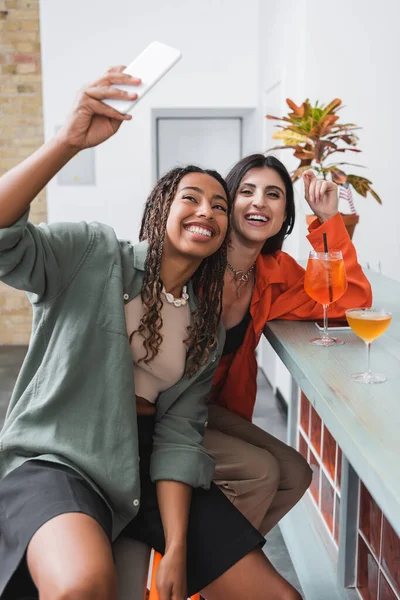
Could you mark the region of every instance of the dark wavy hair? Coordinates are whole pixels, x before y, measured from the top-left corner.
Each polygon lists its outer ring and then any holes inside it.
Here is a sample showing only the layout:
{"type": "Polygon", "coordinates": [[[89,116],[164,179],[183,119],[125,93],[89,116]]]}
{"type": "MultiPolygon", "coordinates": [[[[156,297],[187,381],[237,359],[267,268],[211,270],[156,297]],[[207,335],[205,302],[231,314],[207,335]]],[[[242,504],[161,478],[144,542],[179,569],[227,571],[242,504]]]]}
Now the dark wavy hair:
{"type": "Polygon", "coordinates": [[[226,178],[226,180],[230,195],[234,203],[240,183],[250,169],[268,167],[278,173],[284,184],[286,195],[286,218],[279,232],[266,241],[261,250],[261,254],[271,254],[276,251],[281,249],[285,238],[292,232],[294,226],[295,218],[294,192],[292,182],[289,174],[286,168],[280,160],[273,156],[265,156],[262,154],[253,154],[242,159],[232,167],[226,178]]]}
{"type": "MultiPolygon", "coordinates": [[[[140,334],[144,339],[143,343],[146,354],[142,359],[147,365],[157,355],[163,338],[160,332],[163,324],[161,313],[162,305],[161,294],[163,285],[160,275],[161,262],[167,222],[171,206],[181,179],[189,173],[204,173],[216,179],[224,189],[228,203],[228,218],[232,207],[227,184],[218,172],[191,165],[183,168],[174,168],[162,177],[148,197],[144,210],[139,237],[140,241],[148,240],[148,250],[145,265],[145,272],[141,296],[144,308],[144,313],[138,328],[134,333],[140,334]]],[[[227,243],[226,238],[218,251],[204,259],[192,277],[193,288],[198,300],[198,307],[192,316],[192,322],[188,329],[188,349],[186,375],[190,377],[194,375],[200,366],[206,363],[209,357],[210,350],[214,348],[217,342],[217,333],[222,307],[222,297],[224,274],[227,262],[227,243]]]]}

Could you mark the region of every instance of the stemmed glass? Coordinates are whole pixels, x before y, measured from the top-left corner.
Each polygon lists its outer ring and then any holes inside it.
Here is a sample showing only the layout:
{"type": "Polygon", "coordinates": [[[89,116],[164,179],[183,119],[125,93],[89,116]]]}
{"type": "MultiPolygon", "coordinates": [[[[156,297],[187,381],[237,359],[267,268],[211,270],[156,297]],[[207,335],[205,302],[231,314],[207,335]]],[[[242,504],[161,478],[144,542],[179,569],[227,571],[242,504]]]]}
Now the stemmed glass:
{"type": "Polygon", "coordinates": [[[349,324],[353,331],[365,342],[367,349],[367,359],[368,363],[367,370],[362,373],[351,374],[351,378],[361,383],[372,384],[386,381],[386,376],[371,371],[370,366],[370,351],[371,343],[383,333],[389,326],[392,317],[391,313],[383,309],[369,308],[355,308],[346,311],[346,316],[349,324]]]}
{"type": "Polygon", "coordinates": [[[304,287],[307,294],[313,299],[323,305],[324,319],[324,328],[322,337],[313,338],[308,342],[314,345],[323,346],[342,345],[343,341],[337,338],[330,336],[328,329],[328,318],[327,313],[329,305],[339,299],[345,292],[347,288],[347,282],[343,257],[341,251],[317,252],[313,250],[310,252],[305,274],[304,287]]]}

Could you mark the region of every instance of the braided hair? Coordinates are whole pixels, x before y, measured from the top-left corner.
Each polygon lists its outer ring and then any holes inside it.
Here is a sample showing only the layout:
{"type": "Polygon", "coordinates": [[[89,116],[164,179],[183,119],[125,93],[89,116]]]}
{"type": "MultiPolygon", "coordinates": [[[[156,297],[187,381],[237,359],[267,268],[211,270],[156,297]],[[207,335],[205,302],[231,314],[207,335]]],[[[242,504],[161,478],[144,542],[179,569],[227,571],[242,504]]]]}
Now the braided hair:
{"type": "MultiPolygon", "coordinates": [[[[145,265],[145,272],[141,295],[144,311],[139,327],[133,334],[140,334],[144,339],[143,345],[146,353],[142,360],[147,364],[156,357],[163,339],[160,331],[163,324],[161,313],[162,305],[161,295],[163,284],[160,277],[161,263],[167,222],[171,206],[182,178],[189,173],[203,173],[211,176],[221,184],[227,196],[229,214],[231,207],[230,196],[224,179],[215,171],[202,169],[192,165],[182,168],[174,168],[160,179],[149,196],[145,205],[139,237],[140,241],[148,240],[148,249],[145,265]]],[[[217,252],[203,260],[192,277],[193,288],[198,300],[198,306],[192,317],[192,323],[188,328],[188,337],[185,341],[188,345],[188,350],[185,375],[192,377],[200,367],[206,363],[209,357],[210,350],[216,346],[218,326],[222,309],[222,297],[224,274],[227,262],[227,252],[226,239],[217,252]]]]}

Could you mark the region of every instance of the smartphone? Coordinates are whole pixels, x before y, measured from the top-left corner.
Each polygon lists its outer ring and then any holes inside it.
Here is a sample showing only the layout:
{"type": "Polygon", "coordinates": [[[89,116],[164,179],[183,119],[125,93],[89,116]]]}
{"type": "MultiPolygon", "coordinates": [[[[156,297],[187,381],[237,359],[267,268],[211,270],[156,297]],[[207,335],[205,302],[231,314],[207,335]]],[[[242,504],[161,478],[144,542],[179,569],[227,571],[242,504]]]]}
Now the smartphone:
{"type": "Polygon", "coordinates": [[[119,112],[124,114],[128,113],[147,93],[181,58],[181,52],[177,49],[160,42],[154,41],[123,71],[142,80],[141,86],[118,85],[113,86],[125,91],[135,91],[138,95],[137,100],[108,99],[102,101],[119,112]]]}
{"type": "MultiPolygon", "coordinates": [[[[344,331],[351,330],[350,326],[344,321],[334,320],[333,319],[328,321],[328,330],[331,331],[344,331]]],[[[323,331],[324,327],[323,320],[315,322],[315,325],[319,331],[323,331]]]]}

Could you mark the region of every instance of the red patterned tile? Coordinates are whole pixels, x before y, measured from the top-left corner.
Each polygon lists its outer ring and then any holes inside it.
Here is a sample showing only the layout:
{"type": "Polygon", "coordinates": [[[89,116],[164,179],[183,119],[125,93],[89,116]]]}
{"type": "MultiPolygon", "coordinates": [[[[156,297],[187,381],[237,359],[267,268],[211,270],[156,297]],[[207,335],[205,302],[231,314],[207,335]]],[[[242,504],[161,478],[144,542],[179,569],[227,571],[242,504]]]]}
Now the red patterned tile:
{"type": "Polygon", "coordinates": [[[398,595],[400,595],[400,539],[395,532],[385,517],[383,517],[382,548],[381,563],[387,577],[398,595]]]}
{"type": "Polygon", "coordinates": [[[380,583],[379,600],[398,600],[398,596],[393,592],[393,590],[382,573],[380,576],[380,583]]]}
{"type": "Polygon", "coordinates": [[[310,449],[310,465],[313,473],[312,480],[310,488],[310,491],[319,506],[319,493],[320,471],[320,465],[317,459],[314,454],[310,449]]]}
{"type": "Polygon", "coordinates": [[[311,413],[310,436],[311,442],[319,457],[321,454],[321,441],[322,423],[321,419],[313,407],[311,405],[311,413]]]}
{"type": "Polygon", "coordinates": [[[380,509],[369,493],[361,481],[360,486],[360,495],[359,528],[370,545],[376,556],[379,558],[381,537],[382,521],[382,513],[380,509]]]}
{"type": "Polygon", "coordinates": [[[328,472],[334,481],[335,475],[336,453],[336,447],[337,445],[335,440],[327,428],[323,426],[324,430],[323,443],[322,456],[323,462],[328,472]]]}
{"type": "Polygon", "coordinates": [[[342,452],[340,447],[338,447],[337,457],[336,466],[336,484],[339,490],[341,489],[341,480],[342,460],[342,452]]]}
{"type": "Polygon", "coordinates": [[[377,600],[378,576],[379,571],[377,563],[369,551],[367,546],[361,537],[362,536],[358,536],[358,550],[357,587],[361,595],[364,600],[377,600]]]}
{"type": "Polygon", "coordinates": [[[300,406],[300,423],[303,429],[307,436],[309,436],[310,414],[310,404],[306,396],[301,391],[300,406]]]}
{"type": "Polygon", "coordinates": [[[331,532],[333,532],[334,501],[334,491],[323,471],[321,471],[321,510],[323,517],[331,532]]]}
{"type": "Polygon", "coordinates": [[[301,433],[299,431],[299,436],[298,449],[299,451],[308,462],[308,445],[305,439],[301,433]]]}
{"type": "Polygon", "coordinates": [[[339,536],[340,516],[340,499],[338,495],[336,493],[335,510],[335,517],[334,534],[334,538],[337,544],[339,544],[339,536]]]}

